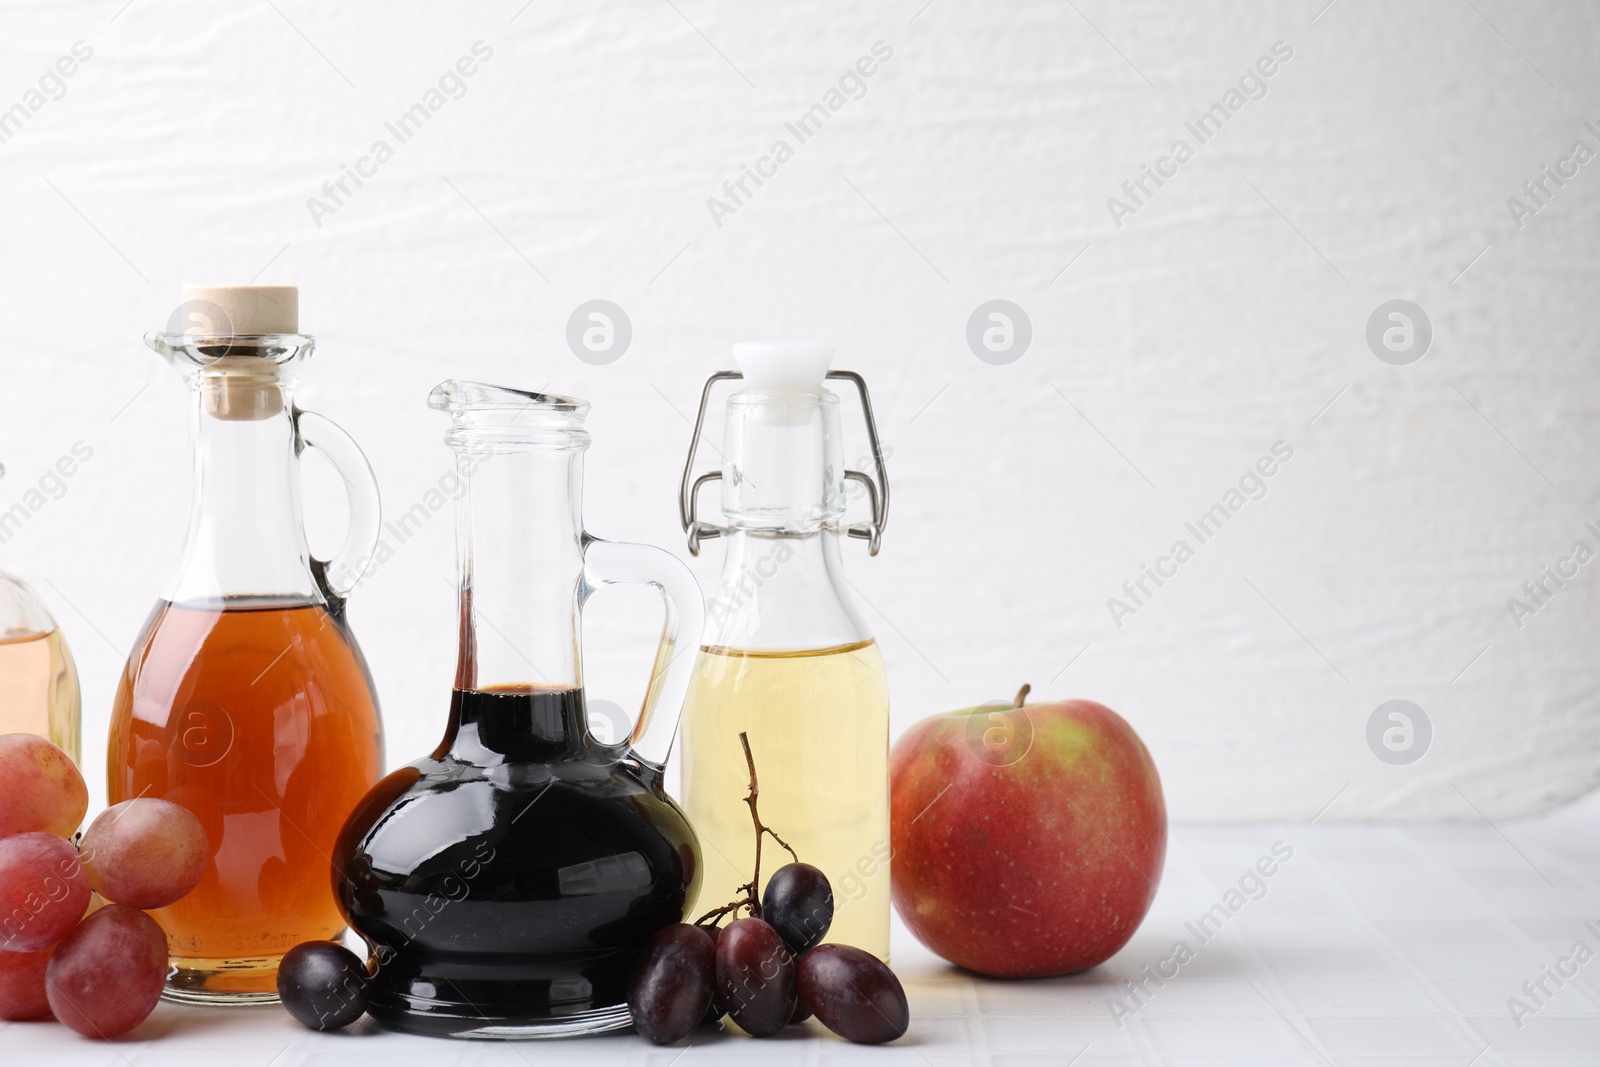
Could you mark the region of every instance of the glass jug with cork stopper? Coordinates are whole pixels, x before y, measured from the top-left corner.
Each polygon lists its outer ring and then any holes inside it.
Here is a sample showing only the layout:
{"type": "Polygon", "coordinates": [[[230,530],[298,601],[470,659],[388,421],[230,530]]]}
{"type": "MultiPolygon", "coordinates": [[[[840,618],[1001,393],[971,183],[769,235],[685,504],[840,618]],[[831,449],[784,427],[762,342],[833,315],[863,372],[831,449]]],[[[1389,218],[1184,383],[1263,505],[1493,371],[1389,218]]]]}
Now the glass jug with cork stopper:
{"type": "Polygon", "coordinates": [[[201,881],[187,897],[155,914],[169,938],[173,967],[166,995],[172,999],[222,1003],[276,1000],[276,970],[282,955],[300,942],[336,937],[344,926],[330,882],[328,858],[344,818],[382,772],[383,746],[378,704],[364,658],[346,622],[344,601],[377,544],[379,497],[371,469],[355,442],[331,421],[293,405],[294,376],[312,353],[314,338],[298,332],[298,292],[291,286],[189,286],[169,332],[147,335],[146,342],[182,373],[190,389],[194,486],[189,530],[179,570],[135,642],[114,700],[108,757],[108,798],[111,804],[139,796],[161,797],[195,812],[206,831],[212,856],[201,881]],[[349,533],[333,561],[314,559],[304,536],[298,458],[307,446],[322,451],[343,478],[349,497],[349,533]]]}
{"type": "Polygon", "coordinates": [[[859,947],[887,960],[889,948],[888,692],[883,660],[847,589],[839,545],[844,537],[865,539],[875,556],[887,516],[889,485],[865,381],[855,372],[829,371],[833,350],[799,341],[734,345],[739,371],[719,371],[706,382],[680,492],[680,512],[693,554],[705,539],[718,536],[728,543],[721,580],[707,603],[707,625],[684,712],[682,790],[685,806],[704,844],[705,868],[697,914],[738,898],[755,844],[753,827],[741,801],[750,779],[739,736],[746,731],[760,774],[761,815],[804,860],[825,872],[834,890],[835,915],[826,940],[859,947]],[[859,392],[877,479],[844,464],[838,397],[824,383],[846,381],[859,392]],[[695,452],[713,386],[728,379],[743,384],[727,398],[720,471],[694,476],[695,452]],[[698,519],[699,490],[720,479],[723,525],[698,519]],[[870,502],[871,522],[846,525],[847,486],[860,485],[870,502]]]}

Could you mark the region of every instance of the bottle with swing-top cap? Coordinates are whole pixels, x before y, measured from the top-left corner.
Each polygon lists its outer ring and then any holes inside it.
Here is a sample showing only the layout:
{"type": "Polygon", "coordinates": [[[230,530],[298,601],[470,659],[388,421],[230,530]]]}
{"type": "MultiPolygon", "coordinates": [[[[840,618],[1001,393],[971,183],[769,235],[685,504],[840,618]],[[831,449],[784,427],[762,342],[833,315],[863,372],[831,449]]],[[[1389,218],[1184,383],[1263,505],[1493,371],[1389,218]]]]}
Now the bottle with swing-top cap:
{"type": "MultiPolygon", "coordinates": [[[[727,540],[722,579],[707,601],[707,624],[684,714],[682,794],[701,841],[705,868],[696,914],[738,899],[755,849],[754,829],[742,802],[750,777],[739,738],[745,731],[759,771],[761,820],[779,832],[801,858],[825,872],[834,891],[834,919],[825,940],[860,947],[887,960],[889,949],[888,689],[880,650],[853,603],[843,571],[840,542],[848,536],[866,539],[875,555],[888,510],[888,481],[865,383],[856,373],[829,370],[833,350],[802,342],[736,344],[737,372],[719,372],[708,381],[701,402],[701,422],[715,382],[735,379],[741,386],[726,399],[721,472],[693,477],[694,450],[686,466],[679,502],[692,553],[710,536],[727,540]],[[827,387],[831,381],[855,386],[863,406],[877,479],[843,463],[839,397],[827,387]],[[720,479],[723,524],[698,520],[698,490],[720,479]],[[850,486],[862,487],[870,501],[872,521],[848,526],[845,515],[850,486]]],[[[763,865],[764,878],[780,864],[763,865]]]]}

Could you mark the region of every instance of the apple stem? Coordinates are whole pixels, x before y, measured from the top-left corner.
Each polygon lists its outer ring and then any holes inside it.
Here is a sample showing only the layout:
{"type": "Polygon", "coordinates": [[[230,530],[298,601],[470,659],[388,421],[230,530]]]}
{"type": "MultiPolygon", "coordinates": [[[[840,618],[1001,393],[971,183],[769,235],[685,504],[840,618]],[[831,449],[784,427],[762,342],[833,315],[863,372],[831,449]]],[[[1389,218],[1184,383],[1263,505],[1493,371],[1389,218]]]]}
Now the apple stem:
{"type": "Polygon", "coordinates": [[[1014,701],[1014,707],[1019,709],[1023,707],[1027,696],[1031,691],[1031,684],[1024,684],[1020,689],[1017,694],[1014,701]]]}

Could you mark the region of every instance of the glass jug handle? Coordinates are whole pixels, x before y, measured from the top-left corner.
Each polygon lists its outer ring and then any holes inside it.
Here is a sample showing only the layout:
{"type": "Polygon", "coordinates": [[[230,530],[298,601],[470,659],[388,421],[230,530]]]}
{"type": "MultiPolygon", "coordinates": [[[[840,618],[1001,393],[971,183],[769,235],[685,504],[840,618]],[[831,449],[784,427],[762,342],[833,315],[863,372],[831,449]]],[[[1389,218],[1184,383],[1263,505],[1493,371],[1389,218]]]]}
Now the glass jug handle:
{"type": "Polygon", "coordinates": [[[585,535],[583,575],[580,590],[580,605],[602,586],[620,583],[648,584],[659,590],[664,602],[665,620],[647,691],[630,739],[634,754],[658,772],[663,769],[669,756],[696,661],[702,631],[704,606],[700,587],[686,565],[663,549],[646,545],[605,541],[585,535]]]}
{"type": "Polygon", "coordinates": [[[316,449],[329,459],[344,483],[349,500],[349,524],[343,545],[332,560],[311,559],[312,572],[328,604],[329,611],[337,618],[342,616],[346,598],[359,582],[370,566],[380,533],[381,509],[378,485],[370,464],[352,437],[334,422],[317,413],[294,409],[294,419],[299,450],[308,446],[316,449]]]}

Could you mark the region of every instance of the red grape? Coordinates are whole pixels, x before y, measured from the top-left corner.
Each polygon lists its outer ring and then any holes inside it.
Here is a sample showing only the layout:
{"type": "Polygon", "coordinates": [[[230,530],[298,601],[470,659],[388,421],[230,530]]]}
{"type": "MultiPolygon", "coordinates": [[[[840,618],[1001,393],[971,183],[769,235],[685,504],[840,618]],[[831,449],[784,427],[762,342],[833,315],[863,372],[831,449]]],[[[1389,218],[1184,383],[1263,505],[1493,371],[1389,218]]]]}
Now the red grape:
{"type": "Polygon", "coordinates": [[[90,902],[90,887],[77,852],[68,841],[49,833],[27,832],[0,839],[0,950],[31,952],[45,949],[68,935],[83,916],[90,902]]]}
{"type": "Polygon", "coordinates": [[[309,1028],[321,1031],[338,1029],[357,1021],[365,1014],[369,1001],[369,978],[366,966],[356,955],[337,943],[329,941],[313,941],[300,944],[284,955],[277,976],[277,986],[281,1002],[292,1017],[309,1028]]]}
{"type": "Polygon", "coordinates": [[[201,821],[186,808],[157,798],[135,798],[112,806],[98,816],[89,827],[80,846],[91,885],[105,900],[141,909],[157,909],[173,904],[193,889],[203,875],[209,860],[209,845],[201,821]]]}
{"type": "Polygon", "coordinates": [[[22,832],[46,832],[68,838],[75,833],[88,808],[88,793],[82,775],[66,753],[46,739],[27,733],[0,734],[0,781],[5,783],[4,793],[0,795],[0,839],[22,832]]]}
{"type": "Polygon", "coordinates": [[[169,967],[166,937],[158,924],[142,911],[111,903],[83,921],[53,952],[46,970],[49,1005],[58,1020],[86,1037],[113,1038],[131,1030],[147,1018],[158,1003],[169,967]]]}
{"type": "Polygon", "coordinates": [[[746,918],[730,922],[719,937],[716,948],[717,996],[735,1023],[752,1036],[765,1038],[782,1030],[794,1013],[796,994],[796,969],[794,957],[774,928],[760,919],[746,918]]]}
{"type": "Polygon", "coordinates": [[[37,952],[0,951],[0,1019],[19,1021],[47,1018],[52,1013],[46,995],[45,970],[52,951],[48,948],[37,952]]]}
{"type": "Polygon", "coordinates": [[[829,881],[821,870],[809,864],[794,862],[778,868],[769,879],[761,903],[761,917],[776,929],[789,948],[796,954],[802,953],[820,943],[831,925],[834,909],[833,895],[829,881]]]}
{"type": "Polygon", "coordinates": [[[636,1029],[654,1044],[671,1044],[686,1036],[705,1018],[712,1000],[716,971],[716,948],[712,935],[700,927],[679,923],[665,927],[654,935],[643,951],[631,980],[628,1003],[636,1029]]]}
{"type": "Polygon", "coordinates": [[[828,1029],[852,1042],[870,1044],[894,1040],[904,1035],[909,1027],[909,1008],[902,986],[888,966],[868,952],[849,946],[826,944],[812,949],[801,958],[798,970],[799,995],[828,1029]]]}

